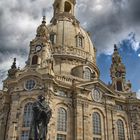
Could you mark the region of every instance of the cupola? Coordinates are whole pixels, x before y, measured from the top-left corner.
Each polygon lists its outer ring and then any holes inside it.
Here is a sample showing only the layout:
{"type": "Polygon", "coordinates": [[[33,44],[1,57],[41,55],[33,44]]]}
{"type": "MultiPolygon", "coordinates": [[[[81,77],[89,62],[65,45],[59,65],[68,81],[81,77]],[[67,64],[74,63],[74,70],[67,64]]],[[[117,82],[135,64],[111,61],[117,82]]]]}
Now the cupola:
{"type": "Polygon", "coordinates": [[[53,3],[54,11],[54,15],[56,15],[62,13],[68,13],[74,15],[74,7],[76,3],[75,0],[55,0],[54,5],[53,3]]]}
{"type": "Polygon", "coordinates": [[[41,26],[40,24],[38,28],[37,27],[37,32],[36,30],[37,34],[36,37],[46,37],[48,39],[49,38],[49,34],[48,29],[46,25],[46,19],[44,15],[42,22],[41,26]]]}
{"type": "Polygon", "coordinates": [[[54,5],[53,3],[54,13],[52,20],[50,21],[54,23],[58,20],[61,20],[65,18],[71,19],[75,19],[74,16],[74,8],[76,3],[75,0],[55,0],[54,5]]]}

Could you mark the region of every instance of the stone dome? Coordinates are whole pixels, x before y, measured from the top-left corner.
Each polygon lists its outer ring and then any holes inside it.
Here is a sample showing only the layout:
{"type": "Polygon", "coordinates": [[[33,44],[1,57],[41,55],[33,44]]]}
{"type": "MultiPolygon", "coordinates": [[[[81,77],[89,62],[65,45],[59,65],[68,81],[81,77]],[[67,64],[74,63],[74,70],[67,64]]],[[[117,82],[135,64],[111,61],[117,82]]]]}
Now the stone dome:
{"type": "Polygon", "coordinates": [[[79,53],[81,50],[81,54],[78,54],[78,56],[88,60],[94,63],[95,63],[95,49],[90,38],[90,36],[88,32],[86,31],[78,24],[76,25],[72,23],[74,22],[69,21],[65,20],[67,21],[59,21],[55,24],[49,24],[47,27],[49,31],[50,37],[51,39],[51,35],[56,35],[54,43],[52,44],[53,46],[53,48],[58,47],[62,48],[66,48],[67,50],[65,51],[68,51],[68,48],[75,49],[79,50],[79,53]],[[79,41],[81,42],[78,42],[79,41]]]}
{"type": "Polygon", "coordinates": [[[54,14],[49,25],[47,25],[47,29],[48,29],[51,46],[51,51],[55,62],[54,71],[56,73],[62,74],[73,75],[72,70],[79,65],[83,66],[83,72],[86,66],[92,69],[93,69],[97,76],[96,76],[97,78],[99,74],[99,70],[96,64],[96,50],[91,40],[89,33],[80,26],[80,22],[75,18],[74,9],[76,3],[72,0],[55,0],[54,5],[53,3],[54,10],[54,14]]]}

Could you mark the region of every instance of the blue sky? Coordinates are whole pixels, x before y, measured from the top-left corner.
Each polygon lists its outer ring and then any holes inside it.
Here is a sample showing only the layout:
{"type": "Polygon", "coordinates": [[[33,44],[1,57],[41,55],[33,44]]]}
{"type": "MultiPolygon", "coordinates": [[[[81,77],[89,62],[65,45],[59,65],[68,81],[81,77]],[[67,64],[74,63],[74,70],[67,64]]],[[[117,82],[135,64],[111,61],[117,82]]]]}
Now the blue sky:
{"type": "MultiPolygon", "coordinates": [[[[79,20],[81,24],[86,30],[90,32],[92,41],[98,52],[97,57],[97,65],[99,66],[101,73],[101,79],[107,84],[110,80],[110,75],[109,71],[111,63],[111,56],[113,52],[113,48],[114,44],[118,44],[120,54],[126,67],[127,73],[126,78],[132,82],[133,90],[140,94],[140,73],[139,75],[140,67],[140,6],[140,0],[77,0],[75,11],[75,17],[79,20]]],[[[35,37],[37,26],[39,26],[41,22],[42,18],[42,11],[46,11],[47,25],[51,19],[53,15],[53,5],[54,0],[27,0],[26,2],[22,0],[1,0],[0,3],[0,86],[2,89],[2,80],[7,76],[7,71],[10,67],[15,56],[17,59],[17,66],[21,67],[21,68],[25,66],[25,61],[27,60],[29,49],[29,42],[35,37]]]]}

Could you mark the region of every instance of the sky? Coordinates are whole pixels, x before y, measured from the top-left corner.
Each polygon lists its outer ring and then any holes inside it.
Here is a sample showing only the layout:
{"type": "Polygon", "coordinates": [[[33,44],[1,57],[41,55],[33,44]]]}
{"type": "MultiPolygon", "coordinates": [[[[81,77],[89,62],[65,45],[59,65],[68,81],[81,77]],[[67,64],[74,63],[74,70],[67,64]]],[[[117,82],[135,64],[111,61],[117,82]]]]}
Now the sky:
{"type": "MultiPolygon", "coordinates": [[[[97,65],[99,66],[101,73],[101,79],[107,84],[110,80],[110,74],[111,56],[113,52],[113,48],[114,44],[117,44],[124,64],[125,64],[127,72],[127,79],[131,81],[133,89],[140,96],[140,40],[140,0],[77,0],[75,12],[76,17],[80,22],[85,29],[90,32],[92,40],[97,50],[97,65]]],[[[42,18],[42,13],[44,10],[47,20],[48,24],[53,14],[53,9],[52,5],[54,0],[25,0],[27,1],[19,0],[0,0],[0,84],[2,88],[2,80],[6,77],[7,71],[10,67],[15,56],[17,59],[17,66],[21,68],[25,66],[25,62],[27,59],[29,48],[29,42],[35,37],[37,26],[40,25],[42,18]]]]}

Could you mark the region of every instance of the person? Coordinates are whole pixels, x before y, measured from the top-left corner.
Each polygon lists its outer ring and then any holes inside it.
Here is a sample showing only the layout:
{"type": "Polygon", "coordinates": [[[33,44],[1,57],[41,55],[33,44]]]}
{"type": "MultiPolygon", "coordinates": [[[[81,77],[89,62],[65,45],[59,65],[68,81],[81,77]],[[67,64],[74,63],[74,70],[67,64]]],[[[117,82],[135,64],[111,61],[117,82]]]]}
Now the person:
{"type": "Polygon", "coordinates": [[[48,124],[50,120],[52,113],[52,111],[49,106],[45,100],[45,97],[43,95],[39,95],[38,98],[38,100],[33,103],[32,112],[33,112],[32,115],[32,119],[30,131],[29,138],[29,140],[46,140],[47,133],[48,129],[48,124]]]}

